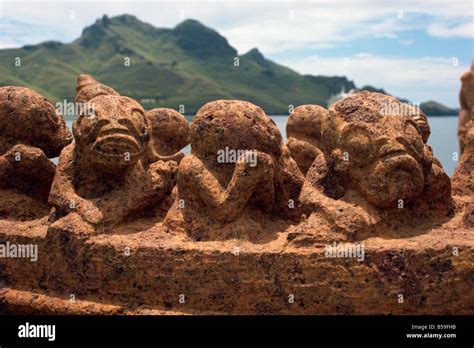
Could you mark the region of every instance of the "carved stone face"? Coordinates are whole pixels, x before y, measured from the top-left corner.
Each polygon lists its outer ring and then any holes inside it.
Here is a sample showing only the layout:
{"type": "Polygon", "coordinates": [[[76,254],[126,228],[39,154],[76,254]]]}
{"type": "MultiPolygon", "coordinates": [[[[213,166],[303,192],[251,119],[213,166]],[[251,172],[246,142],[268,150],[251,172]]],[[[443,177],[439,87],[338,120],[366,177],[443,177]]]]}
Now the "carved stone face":
{"type": "Polygon", "coordinates": [[[331,110],[331,130],[326,134],[336,165],[336,171],[344,172],[350,183],[351,187],[359,191],[370,203],[380,208],[393,206],[400,199],[406,202],[420,195],[423,191],[425,180],[425,174],[431,166],[431,158],[427,154],[424,142],[417,124],[411,116],[395,115],[384,115],[378,112],[377,104],[366,98],[358,105],[360,96],[355,96],[352,100],[348,100],[337,103],[331,110]],[[329,141],[328,135],[334,138],[329,141]]]}
{"type": "Polygon", "coordinates": [[[56,109],[50,101],[31,89],[20,87],[2,87],[0,90],[0,137],[13,139],[15,143],[19,143],[39,148],[50,158],[58,156],[63,147],[69,144],[72,140],[72,136],[67,128],[63,117],[56,109]]]}
{"type": "Polygon", "coordinates": [[[86,103],[80,117],[74,122],[73,130],[78,150],[93,164],[103,169],[112,171],[119,170],[132,166],[140,159],[149,140],[148,124],[142,106],[134,100],[127,97],[110,95],[96,97],[86,103]]]}
{"type": "Polygon", "coordinates": [[[191,141],[192,153],[200,157],[217,157],[218,151],[223,151],[226,147],[232,150],[255,150],[264,152],[276,158],[280,156],[283,146],[281,134],[273,121],[264,112],[260,107],[248,102],[236,100],[220,100],[208,103],[202,107],[196,115],[191,126],[191,141]]]}

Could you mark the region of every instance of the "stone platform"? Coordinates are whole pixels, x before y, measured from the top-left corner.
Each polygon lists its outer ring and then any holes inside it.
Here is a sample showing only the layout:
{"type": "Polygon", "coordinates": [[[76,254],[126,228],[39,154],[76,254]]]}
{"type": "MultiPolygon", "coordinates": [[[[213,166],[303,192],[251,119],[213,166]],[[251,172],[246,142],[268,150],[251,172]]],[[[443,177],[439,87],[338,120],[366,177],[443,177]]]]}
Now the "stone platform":
{"type": "Polygon", "coordinates": [[[46,218],[25,222],[0,221],[0,244],[38,244],[38,262],[32,262],[28,259],[0,258],[0,275],[3,279],[4,290],[0,292],[2,307],[6,313],[68,314],[474,314],[474,233],[461,225],[461,213],[453,218],[435,226],[416,226],[421,232],[398,238],[388,236],[372,237],[360,242],[365,251],[364,260],[360,262],[355,258],[330,258],[325,256],[325,246],[296,247],[287,240],[293,226],[276,235],[272,241],[260,244],[239,240],[195,242],[181,235],[167,232],[160,222],[143,219],[116,229],[112,234],[91,235],[86,231],[70,231],[66,225],[48,227],[46,218]]]}

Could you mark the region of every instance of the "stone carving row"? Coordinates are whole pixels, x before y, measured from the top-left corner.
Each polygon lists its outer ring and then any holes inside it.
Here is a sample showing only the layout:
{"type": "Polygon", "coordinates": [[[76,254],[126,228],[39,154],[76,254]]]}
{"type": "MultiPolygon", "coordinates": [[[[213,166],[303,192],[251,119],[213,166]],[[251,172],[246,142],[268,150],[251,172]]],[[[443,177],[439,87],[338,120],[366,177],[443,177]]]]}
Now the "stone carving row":
{"type": "MultiPolygon", "coordinates": [[[[70,224],[72,228],[108,232],[121,223],[146,215],[163,213],[163,227],[170,233],[184,233],[195,241],[243,238],[258,242],[269,241],[292,225],[291,239],[296,243],[311,243],[326,239],[356,240],[426,220],[439,221],[451,218],[456,208],[451,195],[451,181],[427,144],[430,131],[427,119],[421,111],[384,94],[361,92],[339,101],[328,109],[313,105],[300,106],[290,115],[287,126],[288,144],[284,144],[278,128],[262,109],[246,101],[220,100],[205,104],[196,114],[191,125],[177,111],[161,108],[145,111],[139,103],[98,82],[89,75],[80,75],[77,80],[76,99],[81,111],[73,125],[74,143],[63,118],[48,100],[30,89],[18,87],[0,87],[0,217],[15,220],[33,219],[49,214],[49,224],[70,224]],[[185,156],[180,150],[189,144],[192,152],[185,156]],[[49,159],[58,156],[61,151],[57,169],[49,159]]],[[[468,206],[473,193],[472,168],[474,135],[471,127],[467,147],[453,179],[454,193],[466,197],[464,206],[468,206]]],[[[472,204],[466,210],[465,223],[472,225],[472,204]]]]}

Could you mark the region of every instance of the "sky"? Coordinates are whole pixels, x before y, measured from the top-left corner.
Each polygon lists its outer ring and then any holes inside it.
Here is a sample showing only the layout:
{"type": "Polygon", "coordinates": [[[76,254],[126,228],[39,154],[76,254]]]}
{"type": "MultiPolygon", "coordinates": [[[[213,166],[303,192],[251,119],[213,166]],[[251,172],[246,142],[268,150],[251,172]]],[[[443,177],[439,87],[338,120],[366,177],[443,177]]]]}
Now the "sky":
{"type": "Polygon", "coordinates": [[[52,40],[70,42],[80,36],[83,28],[104,15],[113,16],[128,13],[157,27],[171,28],[185,19],[193,18],[218,31],[241,55],[256,46],[265,57],[291,68],[302,74],[347,76],[359,87],[367,85],[385,89],[390,94],[416,102],[435,100],[451,107],[458,107],[458,97],[460,86],[460,77],[469,67],[474,56],[474,0],[417,0],[381,1],[364,0],[342,1],[338,0],[286,1],[166,1],[96,1],[0,0],[0,48],[10,48],[52,40]]]}

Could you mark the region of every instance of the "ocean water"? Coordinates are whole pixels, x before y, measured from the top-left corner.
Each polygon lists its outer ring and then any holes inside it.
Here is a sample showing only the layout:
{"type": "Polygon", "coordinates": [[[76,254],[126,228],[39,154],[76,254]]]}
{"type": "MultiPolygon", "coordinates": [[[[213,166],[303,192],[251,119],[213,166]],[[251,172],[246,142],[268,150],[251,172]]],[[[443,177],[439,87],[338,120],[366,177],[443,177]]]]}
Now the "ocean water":
{"type": "MultiPolygon", "coordinates": [[[[457,164],[455,153],[458,153],[459,149],[457,138],[457,126],[458,120],[457,116],[434,116],[428,117],[431,130],[431,134],[428,143],[433,149],[434,154],[441,162],[447,174],[451,177],[457,164]]],[[[271,117],[275,122],[282,134],[285,144],[286,142],[286,132],[285,130],[288,116],[284,115],[273,115],[271,117]]],[[[73,119],[67,117],[66,122],[69,128],[71,129],[73,119]]],[[[188,145],[184,150],[185,154],[190,151],[190,147],[188,145]]],[[[190,122],[193,117],[187,117],[190,122]]]]}

